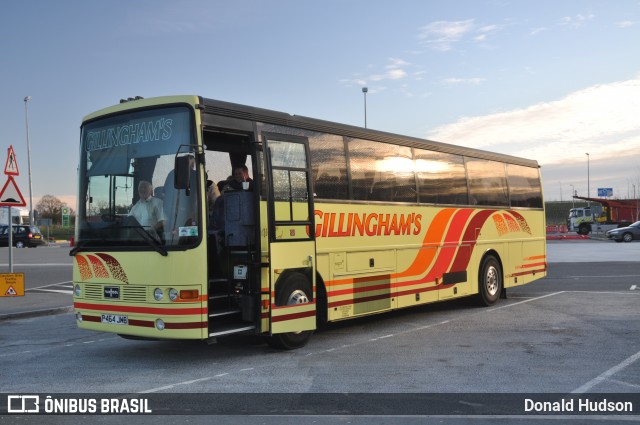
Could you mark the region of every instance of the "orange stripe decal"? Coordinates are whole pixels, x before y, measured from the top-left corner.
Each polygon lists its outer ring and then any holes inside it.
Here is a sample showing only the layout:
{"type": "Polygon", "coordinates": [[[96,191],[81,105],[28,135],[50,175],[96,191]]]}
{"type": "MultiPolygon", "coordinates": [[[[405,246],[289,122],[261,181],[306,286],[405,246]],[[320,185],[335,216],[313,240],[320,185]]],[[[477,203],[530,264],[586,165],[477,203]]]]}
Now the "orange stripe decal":
{"type": "MultiPolygon", "coordinates": [[[[426,233],[422,246],[424,248],[431,245],[435,246],[439,245],[442,240],[444,234],[451,217],[456,210],[452,208],[448,208],[439,212],[432,221],[426,233]]],[[[404,271],[391,277],[399,278],[413,276],[417,276],[423,273],[433,261],[437,250],[433,249],[421,249],[412,264],[404,271]]]]}

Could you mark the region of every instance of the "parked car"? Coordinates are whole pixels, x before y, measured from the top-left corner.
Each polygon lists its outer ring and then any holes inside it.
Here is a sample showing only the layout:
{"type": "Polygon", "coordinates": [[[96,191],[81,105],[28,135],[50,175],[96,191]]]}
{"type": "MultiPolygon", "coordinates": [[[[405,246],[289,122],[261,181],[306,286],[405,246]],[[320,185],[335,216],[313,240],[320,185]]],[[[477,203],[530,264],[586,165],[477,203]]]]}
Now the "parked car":
{"type": "MultiPolygon", "coordinates": [[[[12,242],[15,247],[20,248],[27,247],[32,248],[40,245],[44,245],[45,241],[40,230],[37,226],[23,225],[13,225],[13,237],[12,242]]],[[[8,246],[8,233],[9,225],[2,225],[0,228],[0,246],[8,246]]]]}
{"type": "Polygon", "coordinates": [[[617,228],[607,231],[606,235],[608,239],[613,239],[617,242],[630,242],[635,239],[640,239],[640,221],[638,221],[626,227],[617,228]]]}

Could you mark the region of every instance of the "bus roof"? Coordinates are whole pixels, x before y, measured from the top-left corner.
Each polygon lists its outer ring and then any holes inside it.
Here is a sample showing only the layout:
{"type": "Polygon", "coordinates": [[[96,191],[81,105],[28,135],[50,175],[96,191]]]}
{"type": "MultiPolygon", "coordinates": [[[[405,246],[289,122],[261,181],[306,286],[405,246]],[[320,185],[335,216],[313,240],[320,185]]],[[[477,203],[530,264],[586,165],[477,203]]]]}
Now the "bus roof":
{"type": "Polygon", "coordinates": [[[190,95],[181,95],[132,100],[99,110],[84,117],[83,123],[106,115],[114,114],[133,109],[144,108],[166,104],[189,104],[209,114],[285,126],[367,140],[398,144],[406,146],[508,163],[530,167],[539,168],[539,163],[534,160],[446,143],[439,142],[375,130],[297,115],[261,108],[190,95]]]}

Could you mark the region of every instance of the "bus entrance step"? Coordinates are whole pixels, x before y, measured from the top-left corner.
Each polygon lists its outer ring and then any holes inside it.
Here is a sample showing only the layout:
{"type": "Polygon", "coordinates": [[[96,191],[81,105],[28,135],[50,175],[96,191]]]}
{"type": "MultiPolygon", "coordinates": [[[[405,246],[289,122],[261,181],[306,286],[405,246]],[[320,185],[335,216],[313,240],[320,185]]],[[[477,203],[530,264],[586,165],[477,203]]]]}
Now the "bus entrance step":
{"type": "Polygon", "coordinates": [[[228,316],[241,313],[241,309],[223,309],[225,310],[220,310],[211,312],[209,315],[210,318],[215,317],[219,317],[228,316]]]}
{"type": "Polygon", "coordinates": [[[210,284],[215,284],[228,283],[229,281],[229,279],[225,278],[212,278],[214,279],[209,279],[208,282],[210,284]]]}
{"type": "Polygon", "coordinates": [[[247,326],[239,326],[232,326],[216,329],[210,329],[209,338],[214,337],[233,334],[238,333],[249,331],[255,329],[255,326],[251,325],[247,326]]]}
{"type": "Polygon", "coordinates": [[[225,278],[221,278],[217,279],[209,279],[208,281],[208,285],[211,291],[214,288],[225,288],[229,286],[230,282],[230,280],[225,278]]]}

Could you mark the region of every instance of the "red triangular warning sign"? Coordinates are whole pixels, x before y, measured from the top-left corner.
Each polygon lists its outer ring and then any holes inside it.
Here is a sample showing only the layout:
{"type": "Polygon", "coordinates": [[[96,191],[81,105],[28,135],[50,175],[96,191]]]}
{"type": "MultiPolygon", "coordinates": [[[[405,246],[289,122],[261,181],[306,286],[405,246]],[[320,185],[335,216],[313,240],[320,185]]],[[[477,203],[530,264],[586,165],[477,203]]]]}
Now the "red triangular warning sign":
{"type": "Polygon", "coordinates": [[[0,193],[0,206],[11,206],[22,207],[26,206],[26,201],[25,201],[12,176],[9,176],[0,193]]]}
{"type": "Polygon", "coordinates": [[[5,294],[5,296],[15,296],[18,294],[12,286],[9,286],[5,294]]]}
{"type": "Polygon", "coordinates": [[[8,150],[8,155],[4,171],[5,176],[6,175],[12,175],[16,176],[19,175],[18,167],[16,157],[12,146],[11,144],[8,150]]]}

